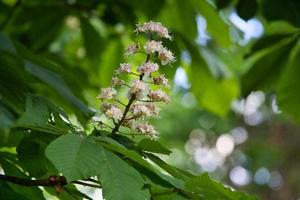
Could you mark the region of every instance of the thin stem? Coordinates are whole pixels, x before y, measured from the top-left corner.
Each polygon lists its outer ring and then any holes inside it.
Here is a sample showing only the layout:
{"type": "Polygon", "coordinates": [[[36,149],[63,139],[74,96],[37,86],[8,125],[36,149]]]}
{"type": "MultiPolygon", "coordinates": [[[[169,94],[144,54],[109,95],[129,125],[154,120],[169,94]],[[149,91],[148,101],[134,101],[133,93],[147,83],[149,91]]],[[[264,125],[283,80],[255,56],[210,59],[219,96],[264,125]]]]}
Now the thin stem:
{"type": "MultiPolygon", "coordinates": [[[[125,108],[123,115],[121,119],[115,126],[111,133],[112,135],[116,134],[119,130],[120,126],[123,124],[126,119],[126,116],[129,111],[131,106],[134,102],[136,99],[136,95],[132,95],[131,98],[130,98],[128,103],[125,108]]],[[[141,73],[139,76],[139,80],[142,81],[144,76],[144,73],[141,73]]],[[[147,54],[147,55],[145,63],[147,63],[150,59],[150,54],[147,54]]]]}
{"type": "Polygon", "coordinates": [[[116,100],[117,102],[126,107],[126,104],[120,101],[121,100],[116,100]]]}
{"type": "Polygon", "coordinates": [[[128,87],[129,88],[131,88],[131,86],[127,84],[124,83],[124,84],[121,85],[128,87]]]}
{"type": "Polygon", "coordinates": [[[128,103],[125,108],[123,115],[121,119],[116,125],[114,129],[112,130],[112,134],[115,134],[117,131],[118,133],[118,131],[120,127],[124,121],[126,117],[127,113],[128,113],[131,106],[135,100],[136,96],[135,98],[135,95],[132,95],[128,103]]]}
{"type": "Polygon", "coordinates": [[[140,76],[141,75],[133,72],[129,73],[136,76],[140,76]]]}
{"type": "Polygon", "coordinates": [[[100,124],[101,122],[101,125],[103,125],[111,129],[113,129],[113,127],[109,126],[110,125],[103,123],[101,120],[100,124]]]}
{"type": "Polygon", "coordinates": [[[46,179],[42,179],[34,180],[21,178],[7,175],[0,174],[0,180],[10,182],[15,184],[29,187],[30,186],[62,186],[67,185],[67,182],[64,176],[58,176],[54,175],[50,176],[46,179]]]}

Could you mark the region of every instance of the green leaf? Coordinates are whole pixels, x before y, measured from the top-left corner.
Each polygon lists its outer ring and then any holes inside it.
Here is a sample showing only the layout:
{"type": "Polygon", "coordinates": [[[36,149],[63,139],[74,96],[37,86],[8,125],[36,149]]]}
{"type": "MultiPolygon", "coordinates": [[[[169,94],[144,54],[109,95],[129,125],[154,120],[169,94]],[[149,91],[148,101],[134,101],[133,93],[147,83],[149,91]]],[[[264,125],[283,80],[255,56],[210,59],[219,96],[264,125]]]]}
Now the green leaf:
{"type": "Polygon", "coordinates": [[[294,35],[283,39],[273,45],[267,47],[255,53],[250,57],[246,60],[245,60],[243,68],[248,71],[243,75],[242,80],[242,91],[244,96],[250,93],[251,91],[265,89],[269,90],[271,89],[275,89],[277,81],[286,62],[286,58],[295,42],[296,37],[298,36],[294,35]]]}
{"type": "Polygon", "coordinates": [[[208,66],[197,48],[192,44],[186,43],[187,47],[191,54],[192,60],[190,71],[188,71],[189,78],[192,85],[191,88],[200,105],[204,108],[218,115],[223,117],[229,112],[232,100],[233,100],[239,96],[239,84],[237,78],[233,76],[219,78],[215,78],[209,70],[208,66]]]}
{"type": "Polygon", "coordinates": [[[172,185],[177,188],[182,189],[184,184],[184,182],[183,181],[178,179],[171,176],[166,175],[162,173],[156,169],[148,162],[144,159],[136,152],[132,150],[127,149],[123,146],[115,141],[109,138],[105,137],[97,137],[96,140],[102,143],[103,146],[112,151],[114,151],[128,158],[139,165],[143,167],[144,172],[148,170],[151,174],[157,176],[154,178],[160,179],[161,182],[165,181],[166,182],[172,185]]]}
{"type": "Polygon", "coordinates": [[[64,23],[64,19],[67,10],[60,6],[54,4],[50,5],[49,3],[37,3],[39,4],[33,3],[32,5],[28,4],[25,6],[20,6],[15,18],[13,22],[19,26],[26,25],[23,33],[23,37],[26,37],[27,40],[29,40],[28,43],[33,50],[42,50],[48,47],[48,46],[59,34],[62,27],[64,23]],[[48,26],[51,24],[51,27],[48,26]]]}
{"type": "Polygon", "coordinates": [[[164,194],[160,195],[155,195],[153,198],[153,200],[188,200],[188,198],[186,198],[178,194],[164,194]]]}
{"type": "Polygon", "coordinates": [[[56,174],[57,172],[54,168],[52,164],[45,156],[45,149],[49,141],[55,139],[55,136],[51,134],[39,133],[34,132],[36,133],[31,133],[30,135],[26,135],[23,139],[19,144],[16,150],[17,150],[17,155],[19,160],[27,171],[29,172],[30,176],[37,177],[42,177],[43,175],[50,174],[56,174]]]}
{"type": "Polygon", "coordinates": [[[145,151],[156,153],[164,154],[168,155],[172,152],[171,151],[162,146],[159,142],[154,140],[148,139],[144,139],[142,140],[138,143],[138,147],[145,151]]]}
{"type": "Polygon", "coordinates": [[[173,0],[171,1],[167,1],[162,10],[160,14],[160,18],[163,23],[169,28],[171,28],[175,33],[175,31],[179,32],[184,35],[191,40],[192,40],[196,39],[197,35],[197,34],[196,12],[192,4],[188,1],[177,0],[173,0]]]}
{"type": "Polygon", "coordinates": [[[121,199],[128,200],[142,200],[150,199],[150,194],[148,190],[143,188],[144,186],[143,180],[141,176],[135,169],[119,158],[117,157],[111,152],[107,150],[104,150],[104,156],[103,154],[104,164],[102,166],[101,172],[99,176],[99,180],[101,181],[103,189],[104,198],[111,200],[117,200],[121,199]],[[129,191],[136,191],[133,193],[127,191],[129,191]]]}
{"type": "MultiPolygon", "coordinates": [[[[23,172],[22,172],[15,162],[17,162],[15,157],[14,156],[14,155],[9,154],[9,155],[2,153],[0,156],[0,163],[2,168],[6,175],[14,176],[27,179],[31,179],[23,172]]],[[[17,193],[29,199],[44,199],[42,191],[37,187],[26,187],[19,185],[11,183],[8,183],[9,187],[17,193]]]]}
{"type": "Polygon", "coordinates": [[[93,112],[78,99],[77,99],[69,88],[59,74],[57,74],[39,66],[29,61],[27,61],[25,65],[26,70],[33,75],[39,79],[55,89],[65,100],[73,106],[81,111],[83,115],[87,118],[91,116],[93,112]]]}
{"type": "Polygon", "coordinates": [[[10,40],[6,37],[5,37],[3,33],[0,32],[0,50],[2,50],[7,51],[12,53],[16,53],[16,50],[14,46],[10,40]]]}
{"type": "Polygon", "coordinates": [[[156,164],[167,172],[174,177],[180,179],[184,181],[186,181],[192,177],[193,177],[193,175],[189,173],[182,170],[176,168],[176,167],[169,165],[162,160],[158,157],[154,155],[149,153],[145,153],[145,154],[147,157],[148,158],[156,164]]]}
{"type": "Polygon", "coordinates": [[[258,5],[256,0],[239,0],[236,6],[236,9],[238,14],[242,19],[247,20],[248,20],[255,16],[255,15],[257,11],[258,5]]]}
{"type": "Polygon", "coordinates": [[[29,93],[31,88],[28,84],[31,82],[30,78],[24,69],[24,65],[21,58],[14,54],[6,51],[0,51],[0,88],[1,102],[11,110],[16,113],[21,114],[24,108],[24,100],[26,96],[26,93],[29,93]]]}
{"type": "Polygon", "coordinates": [[[280,78],[277,90],[278,94],[278,99],[279,107],[282,111],[287,113],[293,117],[296,120],[300,122],[300,104],[299,106],[300,98],[300,85],[299,81],[300,67],[299,69],[300,61],[300,40],[298,40],[298,42],[292,50],[288,59],[288,61],[283,72],[281,77],[280,78]]]}
{"type": "Polygon", "coordinates": [[[15,45],[17,49],[19,55],[23,57],[25,61],[25,69],[27,73],[33,76],[39,80],[45,83],[46,90],[52,90],[59,95],[56,95],[62,99],[58,100],[63,100],[67,104],[60,103],[60,104],[69,108],[78,116],[80,121],[85,123],[93,114],[94,112],[90,109],[79,99],[75,96],[73,92],[67,84],[63,76],[62,75],[61,70],[57,70],[58,69],[62,68],[62,67],[50,61],[39,56],[34,55],[33,53],[28,50],[23,46],[17,43],[15,45]],[[57,72],[53,71],[55,68],[57,72]]]}
{"type": "Polygon", "coordinates": [[[67,120],[69,119],[63,111],[52,104],[44,98],[40,97],[31,96],[29,95],[26,100],[26,106],[25,111],[16,122],[15,127],[21,127],[54,134],[64,134],[70,132],[74,130],[70,123],[64,122],[60,116],[61,115],[67,120]]]}
{"type": "Polygon", "coordinates": [[[103,86],[107,86],[111,84],[111,80],[112,75],[113,77],[114,71],[119,65],[121,61],[120,55],[124,54],[121,42],[119,40],[113,39],[108,42],[104,51],[102,55],[101,56],[97,77],[98,82],[103,86]]]}
{"type": "Polygon", "coordinates": [[[231,39],[229,33],[229,28],[227,24],[222,20],[218,13],[216,9],[206,1],[204,0],[191,0],[202,16],[206,19],[207,23],[207,30],[216,41],[218,44],[224,47],[228,47],[231,43],[231,39]]]}
{"type": "Polygon", "coordinates": [[[5,129],[11,127],[14,123],[15,119],[16,121],[15,117],[11,111],[5,106],[1,104],[1,101],[0,104],[0,130],[3,129],[5,129]]]}
{"type": "Polygon", "coordinates": [[[226,187],[221,183],[215,181],[209,178],[208,174],[201,174],[203,175],[194,178],[186,182],[186,190],[194,192],[196,198],[198,197],[204,200],[257,200],[257,198],[253,196],[249,196],[244,193],[232,190],[231,188],[227,187],[226,187]]]}
{"type": "Polygon", "coordinates": [[[22,139],[24,135],[24,132],[19,130],[9,131],[11,130],[0,129],[0,136],[1,140],[0,141],[0,147],[16,147],[22,139]]]}
{"type": "Polygon", "coordinates": [[[30,200],[30,199],[25,197],[18,193],[14,191],[5,183],[1,183],[0,186],[0,193],[1,197],[5,197],[5,200],[17,200],[15,199],[22,200],[30,200]]]}
{"type": "Polygon", "coordinates": [[[265,18],[269,21],[280,20],[287,21],[299,27],[299,19],[298,17],[300,13],[299,11],[300,9],[300,2],[296,0],[284,1],[286,0],[275,0],[277,1],[271,0],[266,0],[262,1],[260,6],[262,14],[263,14],[265,18]]]}
{"type": "Polygon", "coordinates": [[[99,144],[94,143],[92,139],[77,135],[69,134],[60,137],[51,143],[46,150],[46,155],[53,163],[60,172],[66,177],[69,182],[73,180],[84,179],[93,176],[98,175],[103,188],[104,198],[111,200],[116,200],[120,199],[129,200],[149,199],[150,197],[149,191],[144,189],[144,182],[140,174],[133,168],[113,153],[105,149],[99,144]],[[135,193],[127,192],[129,191],[135,191],[135,193]]]}
{"type": "Polygon", "coordinates": [[[93,26],[89,21],[89,19],[85,17],[81,16],[80,18],[82,34],[83,39],[85,48],[87,53],[87,56],[94,61],[99,61],[100,55],[104,47],[104,42],[103,42],[99,33],[93,26]]]}

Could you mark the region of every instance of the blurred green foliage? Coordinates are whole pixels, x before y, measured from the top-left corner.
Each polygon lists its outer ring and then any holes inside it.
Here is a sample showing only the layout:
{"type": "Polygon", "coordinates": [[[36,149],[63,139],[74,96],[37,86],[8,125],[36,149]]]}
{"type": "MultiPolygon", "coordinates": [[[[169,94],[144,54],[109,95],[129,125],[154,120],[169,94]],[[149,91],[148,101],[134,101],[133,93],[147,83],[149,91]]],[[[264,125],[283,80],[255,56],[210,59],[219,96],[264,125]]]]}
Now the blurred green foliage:
{"type": "MultiPolygon", "coordinates": [[[[99,112],[99,103],[96,99],[100,88],[108,86],[112,75],[119,63],[124,61],[124,50],[131,42],[135,35],[132,31],[137,23],[153,20],[161,22],[171,30],[173,41],[166,44],[177,56],[175,64],[161,69],[172,82],[174,88],[171,92],[172,101],[166,108],[159,120],[154,121],[161,133],[160,141],[168,147],[173,148],[173,153],[164,159],[193,173],[207,171],[196,160],[195,154],[186,154],[188,141],[193,141],[193,131],[197,130],[204,134],[205,139],[195,146],[199,149],[201,145],[213,149],[221,133],[228,133],[236,127],[243,127],[247,130],[249,139],[235,149],[232,154],[224,157],[224,162],[211,174],[229,184],[258,195],[265,199],[297,199],[300,195],[298,184],[300,158],[297,153],[299,141],[299,128],[297,124],[300,120],[299,47],[300,5],[297,0],[186,0],[112,0],[48,0],[42,1],[2,0],[0,5],[0,165],[5,173],[21,177],[43,178],[54,173],[63,172],[72,180],[93,175],[100,168],[104,171],[121,166],[124,173],[115,169],[109,174],[98,174],[99,180],[109,180],[113,177],[121,177],[108,186],[103,185],[107,199],[121,199],[118,195],[141,186],[143,181],[140,174],[148,173],[147,180],[151,186],[154,179],[165,183],[152,191],[167,194],[170,184],[176,182],[176,187],[185,191],[177,185],[178,171],[169,171],[168,166],[156,159],[158,165],[176,178],[171,181],[145,164],[141,158],[127,152],[129,147],[123,149],[111,141],[90,151],[89,139],[75,138],[75,135],[58,136],[68,133],[92,132],[94,127],[90,122],[91,118],[99,112]],[[233,182],[229,172],[236,166],[242,166],[255,174],[259,168],[265,167],[274,172],[268,184],[249,184],[241,186],[233,182]],[[76,162],[63,159],[55,154],[64,152],[71,156],[74,143],[67,144],[73,139],[78,145],[78,151],[85,152],[92,157],[85,164],[94,160],[107,163],[94,170],[95,165],[87,166],[91,171],[77,171],[81,166],[84,155],[74,158],[76,162]],[[252,91],[263,91],[264,99],[250,115],[245,112],[247,103],[251,106],[252,91]],[[253,20],[257,23],[252,30],[254,36],[247,38],[247,31],[233,21],[234,14],[244,27],[253,20]],[[177,69],[182,69],[187,75],[187,85],[176,83],[176,76],[185,76],[177,69]],[[130,179],[135,184],[122,188],[121,192],[114,189],[130,179]],[[281,185],[272,187],[274,177],[281,180],[281,185]],[[262,116],[259,123],[251,122],[252,116],[262,116]],[[57,163],[69,164],[72,170],[68,171],[64,166],[60,167],[57,163]],[[104,161],[94,155],[96,150],[102,153],[104,161]],[[243,111],[238,110],[234,103],[242,103],[243,111]],[[122,158],[130,155],[130,162],[122,158]],[[259,26],[262,26],[263,32],[259,33],[259,26]]],[[[197,199],[243,199],[242,193],[235,193],[210,179],[205,175],[187,180],[184,185],[192,190],[195,185],[199,185],[194,191],[205,196],[183,196],[185,192],[159,196],[154,199],[183,199],[188,197],[197,199]]],[[[0,182],[0,193],[11,199],[43,199],[41,190],[37,188],[26,188],[12,184],[0,182]]],[[[163,146],[145,141],[138,144],[142,150],[158,153],[169,152],[163,146]]],[[[150,192],[142,190],[134,197],[138,199],[149,198],[150,192]]],[[[58,198],[71,200],[69,193],[64,193],[58,198]]],[[[79,191],[75,198],[84,198],[79,191]]],[[[50,194],[55,194],[54,190],[48,189],[50,194]]],[[[138,64],[139,58],[131,61],[138,64]]],[[[68,188],[74,192],[75,188],[68,188]]]]}

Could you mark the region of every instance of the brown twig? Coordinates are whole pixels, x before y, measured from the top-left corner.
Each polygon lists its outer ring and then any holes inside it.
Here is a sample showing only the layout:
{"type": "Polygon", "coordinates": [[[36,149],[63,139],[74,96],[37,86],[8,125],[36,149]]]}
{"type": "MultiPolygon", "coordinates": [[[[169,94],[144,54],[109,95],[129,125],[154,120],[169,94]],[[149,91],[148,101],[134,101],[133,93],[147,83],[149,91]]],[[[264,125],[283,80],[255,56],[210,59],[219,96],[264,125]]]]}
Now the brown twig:
{"type": "Polygon", "coordinates": [[[64,176],[60,176],[52,175],[50,176],[46,179],[37,179],[39,180],[26,179],[12,176],[0,174],[0,180],[9,182],[20,185],[25,186],[62,186],[67,185],[67,182],[64,176]]]}

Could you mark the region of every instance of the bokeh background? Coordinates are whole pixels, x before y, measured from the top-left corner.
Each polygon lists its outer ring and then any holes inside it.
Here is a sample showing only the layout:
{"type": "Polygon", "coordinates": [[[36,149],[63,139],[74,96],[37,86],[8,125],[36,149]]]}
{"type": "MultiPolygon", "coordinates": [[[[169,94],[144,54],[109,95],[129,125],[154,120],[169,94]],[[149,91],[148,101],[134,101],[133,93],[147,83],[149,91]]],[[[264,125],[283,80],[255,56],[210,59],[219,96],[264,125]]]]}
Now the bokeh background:
{"type": "MultiPolygon", "coordinates": [[[[174,40],[166,44],[176,55],[176,62],[170,66],[166,66],[161,69],[168,77],[172,86],[170,90],[172,101],[163,109],[161,117],[153,122],[161,134],[160,141],[173,152],[170,157],[163,157],[167,162],[195,173],[207,172],[218,180],[239,190],[245,191],[267,200],[295,200],[300,198],[300,128],[299,124],[300,114],[300,99],[298,55],[291,56],[298,43],[300,20],[300,1],[293,0],[138,0],[24,0],[1,0],[0,5],[0,33],[23,45],[38,55],[58,63],[58,65],[51,65],[51,69],[62,77],[78,99],[82,100],[90,108],[99,113],[99,101],[95,100],[101,87],[109,86],[112,75],[120,62],[125,62],[124,50],[135,38],[133,31],[135,24],[151,20],[161,22],[170,29],[174,40]],[[293,57],[296,69],[291,69],[288,64],[293,57]]],[[[83,122],[86,116],[79,116],[79,121],[76,120],[77,108],[62,101],[56,91],[37,84],[33,86],[40,95],[51,95],[64,106],[73,121],[79,125],[83,122]]],[[[1,38],[0,42],[4,45],[6,41],[1,38]]],[[[1,81],[5,82],[6,77],[2,76],[1,81]]]]}

